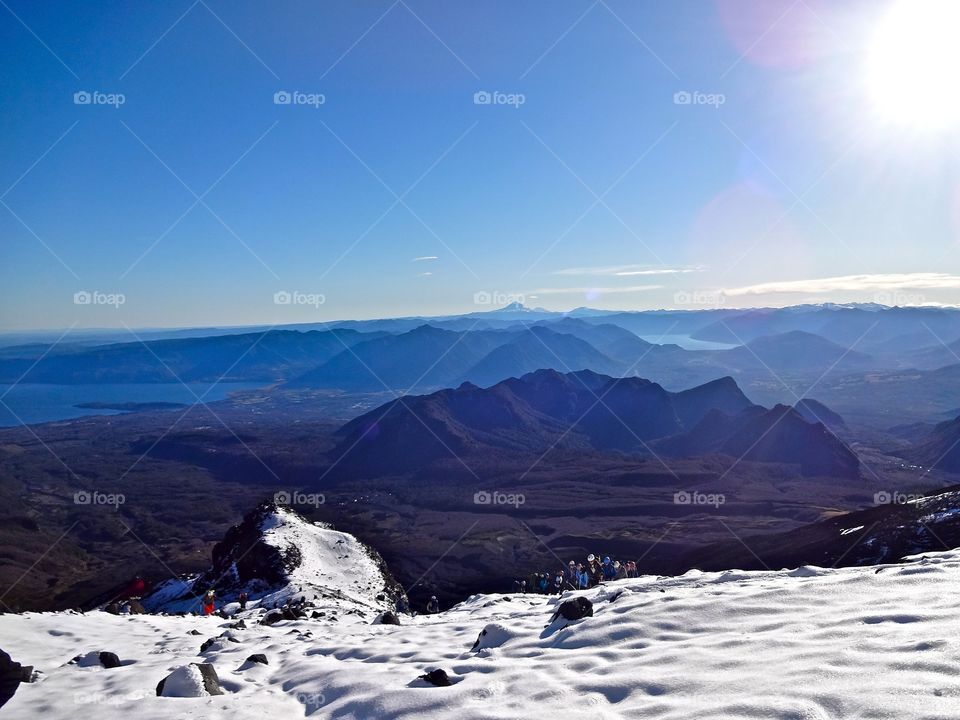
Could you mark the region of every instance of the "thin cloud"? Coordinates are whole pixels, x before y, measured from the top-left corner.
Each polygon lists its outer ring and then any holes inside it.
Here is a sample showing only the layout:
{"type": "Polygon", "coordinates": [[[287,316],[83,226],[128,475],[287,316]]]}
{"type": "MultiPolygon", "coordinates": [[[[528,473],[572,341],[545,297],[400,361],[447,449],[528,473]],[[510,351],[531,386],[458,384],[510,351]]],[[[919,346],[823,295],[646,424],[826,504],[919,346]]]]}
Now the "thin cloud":
{"type": "Polygon", "coordinates": [[[418,262],[438,260],[438,256],[422,256],[418,257],[412,258],[412,262],[418,262]]]}
{"type": "Polygon", "coordinates": [[[417,275],[421,277],[432,276],[433,274],[432,272],[426,271],[428,272],[422,272],[417,275]]]}
{"type": "Polygon", "coordinates": [[[775,294],[816,294],[840,291],[864,291],[960,288],[960,276],[943,273],[891,273],[889,274],[867,274],[840,276],[825,278],[763,283],[741,287],[724,289],[723,293],[728,296],[762,295],[775,294]]]}
{"type": "Polygon", "coordinates": [[[567,268],[555,271],[551,274],[569,276],[645,276],[674,275],[701,272],[705,269],[699,266],[666,267],[634,264],[626,264],[628,265],[579,267],[567,268]]]}
{"type": "Polygon", "coordinates": [[[653,290],[662,289],[663,285],[635,285],[637,286],[613,287],[583,287],[561,288],[542,288],[532,291],[527,297],[533,297],[537,295],[591,294],[619,294],[644,292],[653,290]]]}

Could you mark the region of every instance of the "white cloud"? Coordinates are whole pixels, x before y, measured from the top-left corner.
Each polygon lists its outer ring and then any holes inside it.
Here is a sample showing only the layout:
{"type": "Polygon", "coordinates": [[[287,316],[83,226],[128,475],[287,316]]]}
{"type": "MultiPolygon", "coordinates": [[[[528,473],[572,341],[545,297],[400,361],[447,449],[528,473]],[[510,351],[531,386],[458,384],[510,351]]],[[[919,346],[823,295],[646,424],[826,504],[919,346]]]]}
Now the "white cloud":
{"type": "Polygon", "coordinates": [[[943,273],[891,273],[887,274],[867,274],[840,276],[825,278],[774,282],[724,289],[724,295],[733,296],[780,294],[815,294],[839,291],[863,291],[960,288],[960,276],[943,273]]]}
{"type": "Polygon", "coordinates": [[[438,256],[422,256],[418,257],[412,258],[412,262],[417,262],[430,261],[439,259],[438,256]]]}
{"type": "Polygon", "coordinates": [[[431,276],[433,275],[433,273],[428,271],[428,272],[419,273],[418,276],[422,277],[431,276]]]}
{"type": "Polygon", "coordinates": [[[637,286],[613,287],[583,287],[561,288],[542,288],[534,290],[526,295],[533,298],[533,294],[544,295],[587,294],[611,294],[634,293],[660,289],[664,286],[660,285],[635,285],[637,286]]]}
{"type": "Polygon", "coordinates": [[[585,275],[608,276],[650,276],[683,274],[703,271],[704,267],[696,266],[667,267],[633,264],[626,265],[581,267],[567,268],[555,271],[553,275],[581,276],[585,275]]]}

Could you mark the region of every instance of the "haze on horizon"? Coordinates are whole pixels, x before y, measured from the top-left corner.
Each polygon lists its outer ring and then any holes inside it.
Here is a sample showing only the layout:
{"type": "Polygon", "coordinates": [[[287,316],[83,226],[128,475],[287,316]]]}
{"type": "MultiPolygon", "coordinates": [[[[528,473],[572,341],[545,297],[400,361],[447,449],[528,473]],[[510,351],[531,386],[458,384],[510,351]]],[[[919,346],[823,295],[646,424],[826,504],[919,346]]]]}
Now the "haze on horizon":
{"type": "Polygon", "coordinates": [[[234,326],[477,312],[517,299],[532,307],[630,309],[782,306],[810,302],[879,302],[893,305],[956,304],[960,285],[959,99],[952,77],[960,57],[955,40],[960,10],[947,0],[828,3],[824,0],[725,0],[649,5],[603,0],[565,5],[388,0],[332,7],[282,2],[264,6],[201,0],[142,10],[114,1],[93,7],[43,6],[12,0],[0,8],[0,48],[6,82],[0,138],[0,283],[4,291],[0,329],[234,326]]]}

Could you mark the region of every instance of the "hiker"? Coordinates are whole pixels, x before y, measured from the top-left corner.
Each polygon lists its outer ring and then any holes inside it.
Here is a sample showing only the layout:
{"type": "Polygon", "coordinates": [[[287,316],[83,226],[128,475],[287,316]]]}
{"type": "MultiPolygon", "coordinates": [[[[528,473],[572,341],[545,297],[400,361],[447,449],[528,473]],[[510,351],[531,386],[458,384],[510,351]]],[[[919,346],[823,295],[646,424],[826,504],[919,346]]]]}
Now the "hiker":
{"type": "Polygon", "coordinates": [[[603,563],[601,567],[602,580],[609,581],[616,580],[618,574],[617,569],[614,565],[610,557],[608,556],[603,558],[603,563]]]}
{"type": "Polygon", "coordinates": [[[568,589],[576,589],[578,582],[578,574],[575,561],[571,560],[568,564],[564,571],[564,587],[568,589]]]}
{"type": "Polygon", "coordinates": [[[577,565],[577,589],[586,589],[590,587],[590,577],[586,569],[582,563],[577,565]]]}
{"type": "Polygon", "coordinates": [[[396,601],[395,606],[397,612],[403,614],[409,614],[410,610],[409,602],[407,596],[404,594],[399,597],[396,601]]]}
{"type": "Polygon", "coordinates": [[[542,594],[548,594],[548,586],[549,586],[547,574],[541,572],[538,585],[538,591],[542,594]]]}
{"type": "Polygon", "coordinates": [[[215,611],[215,591],[211,588],[206,593],[203,598],[203,615],[212,615],[215,611]]]}
{"type": "Polygon", "coordinates": [[[429,614],[436,614],[440,612],[439,603],[436,596],[432,596],[426,606],[426,612],[429,614]]]}
{"type": "Polygon", "coordinates": [[[246,610],[247,600],[248,602],[248,593],[244,591],[240,593],[238,597],[239,607],[241,611],[246,610]]]}
{"type": "Polygon", "coordinates": [[[563,570],[558,570],[554,578],[552,589],[552,593],[558,595],[562,593],[565,581],[565,575],[563,570]]]}

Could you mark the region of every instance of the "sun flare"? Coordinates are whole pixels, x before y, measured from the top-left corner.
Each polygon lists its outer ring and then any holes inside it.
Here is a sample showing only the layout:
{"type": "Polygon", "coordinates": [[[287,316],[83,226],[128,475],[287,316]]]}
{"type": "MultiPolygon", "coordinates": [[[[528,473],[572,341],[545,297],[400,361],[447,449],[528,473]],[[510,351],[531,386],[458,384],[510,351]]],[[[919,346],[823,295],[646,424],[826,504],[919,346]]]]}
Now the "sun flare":
{"type": "Polygon", "coordinates": [[[869,93],[880,120],[919,129],[944,129],[960,121],[960,93],[955,74],[960,66],[960,43],[956,40],[960,27],[960,3],[953,0],[899,0],[886,13],[875,32],[868,50],[866,74],[869,93]]]}

